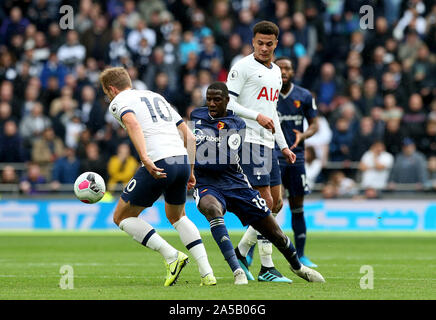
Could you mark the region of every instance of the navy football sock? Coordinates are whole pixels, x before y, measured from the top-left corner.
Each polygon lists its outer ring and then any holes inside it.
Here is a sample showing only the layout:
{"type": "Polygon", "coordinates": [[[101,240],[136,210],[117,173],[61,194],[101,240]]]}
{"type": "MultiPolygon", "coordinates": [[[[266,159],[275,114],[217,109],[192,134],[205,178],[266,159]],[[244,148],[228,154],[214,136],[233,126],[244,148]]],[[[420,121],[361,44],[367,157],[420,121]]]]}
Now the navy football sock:
{"type": "Polygon", "coordinates": [[[298,257],[300,257],[304,256],[304,251],[306,240],[306,226],[304,214],[304,210],[301,206],[300,208],[291,209],[292,213],[292,226],[294,234],[294,239],[298,257]]]}
{"type": "Polygon", "coordinates": [[[237,259],[233,245],[228,234],[228,232],[222,217],[218,217],[210,220],[210,224],[211,232],[223,255],[230,267],[233,272],[240,267],[239,263],[237,259]]]}
{"type": "Polygon", "coordinates": [[[298,270],[301,268],[301,264],[298,258],[295,247],[294,246],[288,237],[286,235],[286,244],[280,243],[282,244],[275,244],[277,248],[284,256],[294,270],[298,270]]]}

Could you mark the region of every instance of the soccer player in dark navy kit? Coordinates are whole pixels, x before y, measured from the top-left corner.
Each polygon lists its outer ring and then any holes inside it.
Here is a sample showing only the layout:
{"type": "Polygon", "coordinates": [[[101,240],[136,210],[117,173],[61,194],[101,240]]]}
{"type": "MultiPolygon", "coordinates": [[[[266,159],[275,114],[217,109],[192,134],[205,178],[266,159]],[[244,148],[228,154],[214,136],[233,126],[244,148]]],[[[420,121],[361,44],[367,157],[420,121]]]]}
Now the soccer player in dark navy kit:
{"type": "Polygon", "coordinates": [[[226,109],[229,99],[227,86],[220,82],[215,82],[208,87],[206,97],[207,107],[195,109],[190,116],[193,123],[197,146],[195,169],[196,184],[194,195],[199,210],[209,221],[212,234],[219,247],[235,276],[235,284],[247,284],[247,278],[238,261],[223,218],[226,211],[230,211],[237,215],[243,225],[250,225],[277,247],[291,265],[291,270],[304,279],[311,282],[324,282],[322,275],[312,269],[306,267],[300,263],[293,244],[280,228],[259,192],[251,187],[239,164],[240,152],[244,136],[245,122],[231,111],[226,109]]]}
{"type": "Polygon", "coordinates": [[[297,253],[301,263],[309,267],[318,267],[308,257],[304,255],[304,250],[306,239],[306,225],[304,215],[304,196],[310,192],[306,179],[304,151],[304,140],[314,135],[318,131],[317,114],[317,108],[314,99],[309,91],[292,83],[294,72],[292,62],[288,57],[277,58],[275,62],[281,69],[283,83],[279,98],[277,105],[277,109],[283,133],[290,148],[297,156],[296,162],[290,165],[282,156],[278,147],[276,146],[276,152],[280,165],[282,184],[289,194],[288,199],[292,215],[292,226],[294,233],[294,242],[296,246],[297,253]],[[308,128],[304,132],[303,125],[304,117],[308,123],[308,128]]]}

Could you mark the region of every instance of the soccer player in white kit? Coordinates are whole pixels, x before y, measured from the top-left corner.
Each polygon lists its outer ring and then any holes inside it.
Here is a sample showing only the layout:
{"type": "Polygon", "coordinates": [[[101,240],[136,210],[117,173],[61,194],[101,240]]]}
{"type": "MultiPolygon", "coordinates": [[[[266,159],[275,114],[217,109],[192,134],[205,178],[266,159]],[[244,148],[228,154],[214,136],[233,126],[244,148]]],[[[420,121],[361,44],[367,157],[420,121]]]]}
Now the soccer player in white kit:
{"type": "MultiPolygon", "coordinates": [[[[230,101],[228,107],[245,120],[247,128],[243,148],[241,166],[251,185],[258,190],[272,212],[277,214],[275,208],[279,206],[281,187],[280,171],[278,161],[273,152],[276,142],[285,158],[290,163],[294,163],[297,156],[289,149],[282,131],[276,108],[282,84],[281,72],[279,67],[272,62],[274,51],[278,43],[279,27],[270,21],[261,21],[254,26],[252,43],[254,48],[254,52],[238,61],[230,70],[226,83],[230,94],[230,101]]],[[[272,259],[272,244],[258,233],[250,226],[235,251],[248,279],[255,280],[248,268],[246,258],[248,251],[257,241],[259,245],[259,252],[262,266],[258,277],[258,281],[285,282],[292,282],[275,269],[272,259]]]]}
{"type": "Polygon", "coordinates": [[[138,217],[145,207],[150,207],[163,193],[165,200],[165,209],[167,218],[178,232],[182,242],[190,252],[196,261],[201,275],[201,285],[215,285],[216,281],[197,227],[188,218],[185,214],[186,190],[195,186],[195,178],[193,172],[193,166],[195,159],[195,138],[179,115],[161,95],[147,90],[133,90],[131,80],[125,68],[118,67],[105,69],[100,76],[100,81],[104,92],[111,101],[109,111],[127,132],[140,158],[142,165],[124,189],[115,209],[113,218],[115,223],[135,240],[145,246],[160,253],[164,257],[167,270],[167,276],[164,285],[169,286],[175,284],[183,268],[189,260],[187,255],[177,250],[156,233],[152,226],[138,217]]]}

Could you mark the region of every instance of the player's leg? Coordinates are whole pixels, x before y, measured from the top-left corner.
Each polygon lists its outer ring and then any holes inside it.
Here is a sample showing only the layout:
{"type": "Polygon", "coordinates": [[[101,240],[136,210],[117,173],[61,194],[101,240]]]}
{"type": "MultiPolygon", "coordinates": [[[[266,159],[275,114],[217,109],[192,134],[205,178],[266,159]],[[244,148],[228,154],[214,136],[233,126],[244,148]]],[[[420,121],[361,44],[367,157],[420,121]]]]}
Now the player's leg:
{"type": "MultiPolygon", "coordinates": [[[[251,221],[254,221],[264,217],[270,214],[270,210],[266,205],[266,201],[260,197],[260,193],[257,191],[250,188],[242,189],[233,190],[231,194],[226,194],[226,197],[228,205],[228,210],[236,214],[244,225],[251,224],[251,221]]],[[[281,274],[274,266],[266,266],[265,267],[263,257],[266,253],[271,257],[272,249],[272,244],[268,238],[263,238],[262,234],[262,238],[271,246],[267,247],[263,244],[259,244],[259,248],[261,248],[260,253],[262,265],[258,277],[258,281],[279,282],[291,283],[292,281],[281,274]],[[270,251],[266,252],[265,247],[270,251]]],[[[248,267],[246,261],[246,255],[248,251],[247,249],[243,254],[238,250],[236,253],[241,266],[248,271],[248,267]]]]}
{"type": "Polygon", "coordinates": [[[309,186],[307,185],[304,165],[293,165],[288,167],[288,176],[287,187],[289,194],[288,200],[289,202],[292,218],[291,218],[293,233],[294,231],[294,241],[299,259],[306,267],[317,267],[304,253],[305,243],[306,245],[307,233],[306,224],[304,214],[304,196],[310,192],[309,186]]]}
{"type": "Polygon", "coordinates": [[[193,256],[197,263],[201,277],[201,285],[216,285],[216,280],[213,275],[213,271],[208,260],[207,254],[198,229],[195,225],[185,214],[185,208],[187,185],[190,173],[190,167],[185,156],[180,161],[174,160],[174,164],[169,164],[164,161],[157,166],[163,168],[167,174],[168,180],[166,188],[164,192],[165,202],[165,209],[167,218],[177,231],[183,244],[193,256]]]}
{"type": "Polygon", "coordinates": [[[289,238],[285,235],[278,225],[275,219],[272,215],[268,215],[268,216],[257,220],[252,222],[253,227],[260,232],[276,246],[279,251],[280,251],[290,264],[291,270],[296,274],[307,281],[312,282],[326,282],[320,273],[301,264],[298,258],[296,250],[289,238]]]}
{"type": "MultiPolygon", "coordinates": [[[[128,204],[121,198],[120,198],[115,210],[113,220],[119,227],[122,230],[128,234],[136,241],[144,246],[160,253],[163,257],[167,265],[177,261],[179,253],[179,251],[173,247],[157,233],[155,229],[148,223],[137,217],[145,207],[128,204]]],[[[174,284],[165,282],[165,285],[169,285],[174,284]]]]}
{"type": "MultiPolygon", "coordinates": [[[[280,171],[278,161],[274,154],[274,150],[263,145],[251,144],[244,144],[243,147],[242,159],[244,160],[244,155],[248,154],[250,162],[241,165],[251,185],[260,193],[260,197],[259,201],[263,201],[269,209],[272,209],[274,204],[271,192],[270,185],[280,185],[280,171]]],[[[272,245],[269,240],[265,238],[259,233],[254,231],[252,227],[249,227],[239,243],[236,252],[238,258],[242,266],[248,268],[248,262],[246,258],[250,249],[257,241],[261,264],[258,280],[265,281],[266,278],[262,276],[270,271],[274,273],[277,279],[283,276],[275,268],[272,259],[272,245]]],[[[283,280],[290,281],[290,280],[283,277],[283,280]]]]}
{"type": "MultiPolygon", "coordinates": [[[[253,259],[254,249],[256,243],[259,244],[259,252],[261,263],[261,270],[267,268],[275,268],[271,258],[272,248],[272,244],[251,226],[249,226],[240,241],[235,251],[240,264],[246,273],[248,280],[255,280],[248,268],[251,264],[253,259]],[[252,255],[249,255],[251,250],[252,255]]],[[[257,190],[260,193],[261,201],[263,200],[268,208],[272,207],[272,199],[269,186],[254,186],[253,188],[257,190]],[[266,196],[264,199],[262,195],[266,196]]]]}
{"type": "Polygon", "coordinates": [[[308,267],[317,267],[317,265],[311,261],[308,257],[304,255],[304,251],[306,240],[306,232],[307,232],[304,214],[304,195],[289,197],[289,201],[292,218],[292,227],[294,234],[294,240],[298,256],[302,264],[308,267]]]}
{"type": "MultiPolygon", "coordinates": [[[[258,234],[258,239],[259,251],[261,262],[261,269],[257,278],[261,281],[271,281],[270,278],[274,281],[286,282],[290,280],[282,276],[278,270],[274,266],[272,258],[272,243],[259,233],[258,234]],[[272,277],[271,275],[278,277],[279,278],[272,277]]],[[[280,210],[282,205],[281,192],[281,176],[279,162],[274,152],[271,155],[271,164],[272,164],[269,177],[269,196],[271,196],[272,203],[270,207],[274,217],[275,217],[280,210]]]]}
{"type": "MultiPolygon", "coordinates": [[[[286,282],[290,282],[290,280],[285,277],[276,269],[272,259],[272,243],[264,235],[257,231],[257,240],[258,248],[261,264],[261,268],[258,275],[258,280],[261,281],[286,282]]],[[[270,187],[265,188],[255,188],[260,192],[262,199],[264,194],[271,199],[270,205],[266,204],[271,211],[275,204],[270,187]]]]}
{"type": "Polygon", "coordinates": [[[154,179],[143,166],[141,167],[127,185],[124,189],[114,213],[114,222],[124,231],[130,235],[138,242],[162,254],[165,260],[165,264],[167,268],[167,276],[164,286],[174,285],[182,268],[177,268],[177,271],[172,275],[168,266],[176,265],[178,266],[186,264],[188,257],[183,253],[178,251],[159,236],[154,228],[144,220],[138,218],[138,216],[144,208],[152,206],[162,193],[165,183],[164,181],[154,179]]]}
{"type": "MultiPolygon", "coordinates": [[[[199,196],[200,192],[197,188],[195,195],[197,202],[197,206],[199,210],[206,218],[210,224],[210,229],[213,237],[234,275],[235,279],[235,284],[247,284],[248,282],[245,273],[241,268],[238,262],[233,245],[230,239],[224,220],[225,206],[217,198],[217,197],[221,198],[217,192],[208,188],[203,188],[204,192],[199,196]]],[[[221,201],[225,201],[223,198],[221,201]]]]}
{"type": "Polygon", "coordinates": [[[197,262],[198,268],[202,279],[201,281],[201,285],[216,285],[216,280],[213,274],[213,271],[208,260],[207,254],[198,229],[195,225],[185,214],[184,209],[185,205],[173,205],[166,202],[165,205],[165,209],[167,214],[167,218],[177,231],[183,244],[189,251],[197,262]]]}
{"type": "MultiPolygon", "coordinates": [[[[278,184],[270,187],[273,205],[271,210],[274,217],[279,213],[283,206],[282,193],[282,185],[278,184]]],[[[253,242],[251,239],[255,237],[250,235],[255,233],[257,238],[257,233],[251,226],[244,235],[246,238],[241,241],[241,246],[246,245],[252,245],[248,251],[246,258],[247,262],[249,266],[251,265],[253,260],[256,242],[253,242]]]]}
{"type": "Polygon", "coordinates": [[[283,207],[283,203],[282,188],[283,188],[281,184],[277,185],[275,185],[270,187],[273,200],[273,206],[271,210],[274,217],[276,217],[283,207]]]}

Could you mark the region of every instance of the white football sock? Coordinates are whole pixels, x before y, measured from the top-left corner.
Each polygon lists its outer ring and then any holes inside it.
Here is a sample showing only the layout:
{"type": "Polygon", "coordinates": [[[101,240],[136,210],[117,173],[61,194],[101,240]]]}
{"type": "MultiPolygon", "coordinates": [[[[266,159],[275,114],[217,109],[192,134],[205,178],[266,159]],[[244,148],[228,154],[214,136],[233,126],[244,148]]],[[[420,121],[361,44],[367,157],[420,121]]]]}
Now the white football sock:
{"type": "Polygon", "coordinates": [[[242,256],[246,257],[251,247],[256,244],[257,238],[257,231],[251,226],[250,225],[244,234],[238,245],[239,252],[240,252],[242,256]]]}
{"type": "Polygon", "coordinates": [[[178,255],[178,251],[173,247],[157,233],[153,227],[145,221],[139,218],[135,217],[130,217],[121,221],[119,228],[128,234],[133,237],[134,240],[147,247],[151,249],[160,253],[168,263],[170,263],[176,260],[178,255]]]}
{"type": "Polygon", "coordinates": [[[257,239],[258,244],[258,248],[260,257],[261,265],[265,267],[274,267],[274,264],[272,260],[272,243],[261,235],[261,234],[257,232],[258,240],[257,239]]]}
{"type": "Polygon", "coordinates": [[[174,228],[178,231],[181,241],[190,252],[196,261],[198,265],[199,271],[202,277],[208,274],[213,272],[208,260],[207,254],[199,232],[195,224],[186,216],[184,216],[173,224],[174,228]]]}

